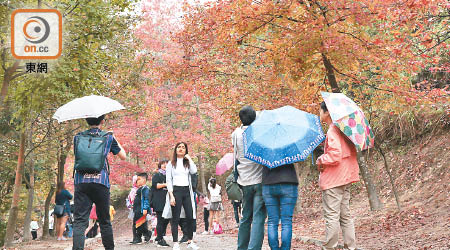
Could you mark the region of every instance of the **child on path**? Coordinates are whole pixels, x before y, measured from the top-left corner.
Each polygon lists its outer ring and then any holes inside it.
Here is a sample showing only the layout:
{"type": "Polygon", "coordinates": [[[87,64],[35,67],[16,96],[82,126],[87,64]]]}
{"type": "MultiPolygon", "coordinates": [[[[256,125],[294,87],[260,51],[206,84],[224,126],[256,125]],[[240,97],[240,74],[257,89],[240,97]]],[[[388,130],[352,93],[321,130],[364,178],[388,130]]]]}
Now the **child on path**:
{"type": "Polygon", "coordinates": [[[326,225],[326,239],[322,249],[326,250],[333,249],[337,246],[340,228],[342,230],[345,249],[356,249],[355,232],[354,223],[350,213],[349,203],[350,197],[350,184],[359,181],[359,168],[356,156],[356,149],[354,145],[333,123],[325,102],[322,102],[320,109],[320,120],[328,124],[329,127],[325,141],[324,154],[317,159],[316,163],[320,172],[319,185],[322,191],[323,208],[326,225]]]}
{"type": "Polygon", "coordinates": [[[31,221],[30,226],[32,237],[33,240],[37,239],[37,231],[39,228],[38,222],[36,220],[32,220],[34,221],[31,221]]]}
{"type": "MultiPolygon", "coordinates": [[[[133,220],[134,216],[133,211],[133,204],[136,194],[136,192],[138,188],[136,183],[137,179],[137,175],[134,175],[132,179],[132,187],[126,200],[126,205],[129,210],[129,214],[128,218],[132,220],[133,220]]],[[[131,243],[136,239],[137,241],[136,230],[134,224],[132,224],[132,228],[133,238],[131,242],[129,243],[131,243]]]]}
{"type": "MultiPolygon", "coordinates": [[[[142,217],[146,217],[148,212],[150,212],[150,204],[148,199],[149,191],[149,187],[146,185],[148,177],[147,173],[139,173],[137,179],[137,184],[138,188],[133,204],[133,210],[134,214],[133,225],[136,227],[136,222],[142,217]]],[[[137,244],[142,243],[142,236],[144,236],[145,242],[149,242],[151,238],[151,233],[148,229],[147,219],[143,224],[136,228],[136,235],[136,239],[133,240],[132,244],[137,244]]]]}
{"type": "Polygon", "coordinates": [[[209,210],[210,204],[209,200],[207,196],[203,194],[201,194],[200,197],[200,202],[199,202],[203,208],[204,215],[204,219],[205,231],[201,234],[208,234],[209,224],[209,210]]]}

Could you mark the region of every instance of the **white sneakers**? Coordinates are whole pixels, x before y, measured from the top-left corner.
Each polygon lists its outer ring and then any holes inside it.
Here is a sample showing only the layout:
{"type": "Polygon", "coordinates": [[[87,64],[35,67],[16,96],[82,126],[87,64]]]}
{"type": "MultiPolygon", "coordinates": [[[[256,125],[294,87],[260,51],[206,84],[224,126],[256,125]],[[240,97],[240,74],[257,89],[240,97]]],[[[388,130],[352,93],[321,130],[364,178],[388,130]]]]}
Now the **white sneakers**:
{"type": "Polygon", "coordinates": [[[194,250],[198,250],[199,248],[192,240],[191,243],[188,244],[187,248],[190,249],[194,250]]]}
{"type": "MultiPolygon", "coordinates": [[[[192,241],[188,244],[187,249],[197,250],[201,249],[192,241]]],[[[176,243],[174,243],[173,250],[180,250],[180,246],[178,242],[176,243]]]]}

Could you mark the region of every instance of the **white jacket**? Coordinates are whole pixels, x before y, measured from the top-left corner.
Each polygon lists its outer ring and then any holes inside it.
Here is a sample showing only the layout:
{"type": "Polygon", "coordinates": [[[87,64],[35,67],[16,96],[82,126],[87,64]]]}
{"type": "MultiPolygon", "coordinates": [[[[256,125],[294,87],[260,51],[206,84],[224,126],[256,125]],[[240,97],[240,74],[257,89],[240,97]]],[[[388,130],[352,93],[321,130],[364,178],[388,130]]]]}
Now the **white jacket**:
{"type": "MultiPolygon", "coordinates": [[[[173,190],[173,165],[169,162],[166,167],[166,181],[169,190],[173,190]]],[[[172,213],[171,209],[169,192],[167,192],[165,205],[162,216],[167,219],[173,218],[172,217],[172,213]]],[[[193,214],[193,219],[196,219],[196,214],[195,203],[192,185],[190,173],[188,176],[189,180],[189,189],[190,195],[193,214]]],[[[185,213],[183,207],[182,208],[180,218],[185,218],[185,213]]],[[[196,174],[197,170],[195,166],[195,170],[192,174],[196,174]]],[[[196,165],[192,162],[189,162],[192,164],[196,165]]]]}

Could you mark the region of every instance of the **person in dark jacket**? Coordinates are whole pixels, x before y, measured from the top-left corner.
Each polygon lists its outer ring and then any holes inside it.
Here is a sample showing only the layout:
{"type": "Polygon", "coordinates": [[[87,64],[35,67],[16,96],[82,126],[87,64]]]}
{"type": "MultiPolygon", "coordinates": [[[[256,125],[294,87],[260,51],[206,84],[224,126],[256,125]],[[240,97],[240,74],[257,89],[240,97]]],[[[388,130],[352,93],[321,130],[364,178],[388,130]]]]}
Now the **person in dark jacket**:
{"type": "Polygon", "coordinates": [[[266,167],[263,168],[262,179],[262,194],[268,214],[268,237],[269,245],[272,250],[288,250],[291,248],[292,230],[292,218],[298,195],[298,180],[294,165],[292,164],[286,164],[273,169],[270,169],[266,167]],[[281,246],[280,248],[278,237],[278,226],[281,219],[281,246]]]}
{"type": "Polygon", "coordinates": [[[157,224],[156,229],[157,235],[155,240],[159,246],[167,247],[169,246],[164,239],[165,233],[166,235],[167,226],[170,220],[163,218],[162,215],[164,208],[166,200],[167,191],[166,176],[166,166],[168,162],[167,160],[163,160],[158,163],[158,171],[152,178],[152,194],[153,192],[152,205],[153,209],[156,213],[157,217],[157,224]]]}
{"type": "MultiPolygon", "coordinates": [[[[133,225],[136,226],[137,221],[143,217],[145,217],[150,211],[149,193],[150,191],[146,183],[149,176],[145,173],[138,174],[137,185],[139,187],[136,193],[135,199],[133,203],[133,208],[134,214],[133,225]]],[[[151,235],[151,231],[147,230],[149,229],[146,218],[144,223],[138,227],[136,227],[136,234],[137,238],[133,240],[132,244],[137,244],[142,243],[142,237],[143,235],[146,242],[150,241],[151,235]]]]}
{"type": "Polygon", "coordinates": [[[69,199],[70,201],[73,197],[68,190],[65,189],[65,183],[61,181],[58,185],[56,193],[55,200],[56,205],[62,205],[64,206],[64,210],[63,214],[59,216],[57,214],[56,224],[57,240],[68,240],[63,236],[64,230],[65,232],[66,223],[69,218],[71,213],[70,208],[70,204],[69,199]]]}

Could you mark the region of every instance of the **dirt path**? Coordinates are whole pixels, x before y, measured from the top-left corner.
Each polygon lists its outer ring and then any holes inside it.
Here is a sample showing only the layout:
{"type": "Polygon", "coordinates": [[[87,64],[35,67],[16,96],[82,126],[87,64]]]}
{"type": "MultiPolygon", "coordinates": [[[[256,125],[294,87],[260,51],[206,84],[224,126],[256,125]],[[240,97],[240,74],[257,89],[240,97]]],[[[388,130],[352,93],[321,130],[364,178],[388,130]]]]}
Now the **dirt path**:
{"type": "MultiPolygon", "coordinates": [[[[228,234],[222,234],[220,235],[195,235],[194,240],[200,249],[209,250],[236,249],[237,236],[228,234]]],[[[42,250],[46,249],[59,250],[72,250],[72,241],[70,240],[63,242],[52,240],[48,240],[46,241],[35,241],[22,245],[15,249],[22,250],[42,250]]],[[[115,238],[115,250],[133,250],[170,249],[172,248],[159,248],[153,243],[145,243],[134,245],[130,244],[131,237],[131,233],[125,233],[115,238]]],[[[101,238],[95,238],[86,240],[86,250],[104,250],[103,246],[101,242],[101,238]]],[[[173,244],[170,236],[166,236],[165,238],[169,245],[173,247],[173,244]]],[[[271,249],[267,245],[267,240],[262,249],[267,250],[271,249]]],[[[187,249],[187,244],[181,244],[181,249],[187,249]]]]}
{"type": "MultiPolygon", "coordinates": [[[[236,248],[237,238],[238,237],[226,234],[220,235],[198,235],[194,237],[194,240],[198,246],[202,249],[207,250],[215,250],[234,249],[236,248]]],[[[171,238],[166,236],[166,240],[171,247],[169,248],[159,248],[153,243],[145,243],[137,245],[130,245],[130,236],[123,236],[115,239],[116,250],[131,250],[166,249],[170,249],[173,245],[171,238]]],[[[96,250],[100,250],[104,249],[99,241],[89,247],[89,249],[96,250]]],[[[180,246],[182,250],[187,248],[187,244],[181,244],[180,246]]],[[[264,245],[263,250],[270,249],[267,245],[264,245]]]]}

